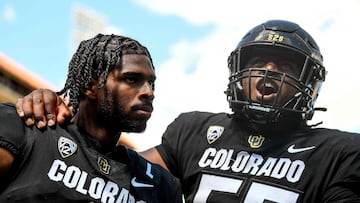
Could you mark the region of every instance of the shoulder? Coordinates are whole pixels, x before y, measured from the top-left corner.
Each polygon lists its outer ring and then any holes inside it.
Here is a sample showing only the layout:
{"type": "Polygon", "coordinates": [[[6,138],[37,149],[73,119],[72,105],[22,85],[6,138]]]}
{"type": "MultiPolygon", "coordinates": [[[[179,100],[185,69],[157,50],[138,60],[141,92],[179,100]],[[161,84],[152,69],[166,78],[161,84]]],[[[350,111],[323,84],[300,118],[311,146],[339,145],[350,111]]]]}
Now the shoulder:
{"type": "Polygon", "coordinates": [[[15,105],[11,103],[0,103],[0,110],[2,113],[3,115],[3,113],[7,114],[11,114],[16,113],[15,105]]]}
{"type": "Polygon", "coordinates": [[[345,141],[350,139],[360,140],[360,134],[358,133],[346,131],[338,130],[339,129],[321,128],[313,128],[315,129],[311,129],[312,133],[316,135],[322,136],[339,140],[343,140],[345,141]]]}
{"type": "Polygon", "coordinates": [[[211,121],[224,120],[230,119],[232,117],[230,114],[222,112],[218,113],[207,112],[199,111],[193,111],[189,112],[182,113],[175,119],[178,121],[182,121],[188,123],[199,123],[211,121]]]}
{"type": "Polygon", "coordinates": [[[167,138],[169,142],[173,143],[177,143],[179,139],[185,138],[186,137],[191,136],[197,131],[201,131],[209,126],[214,125],[228,126],[232,119],[230,114],[224,113],[215,113],[196,111],[181,113],[167,128],[163,135],[163,139],[167,138]]]}
{"type": "Polygon", "coordinates": [[[339,129],[318,128],[317,128],[310,130],[312,131],[311,136],[315,136],[314,137],[317,141],[318,142],[324,146],[326,146],[330,149],[334,151],[338,150],[341,151],[345,152],[352,151],[356,152],[360,154],[360,150],[358,150],[360,146],[360,134],[352,132],[337,130],[339,129]]]}
{"type": "Polygon", "coordinates": [[[24,127],[25,129],[23,122],[18,116],[14,105],[9,103],[0,103],[0,146],[6,148],[14,154],[16,155],[18,153],[18,149],[22,144],[24,140],[24,134],[25,132],[24,127]]]}
{"type": "Polygon", "coordinates": [[[13,125],[10,125],[10,126],[17,125],[22,125],[23,123],[23,122],[19,116],[17,114],[14,104],[8,103],[0,103],[0,121],[1,119],[0,125],[8,128],[10,123],[13,125]]]}
{"type": "Polygon", "coordinates": [[[167,143],[178,147],[179,143],[187,142],[191,139],[200,135],[204,134],[211,126],[223,128],[227,128],[232,125],[233,118],[232,115],[225,113],[216,113],[196,111],[191,111],[193,112],[188,112],[180,114],[167,128],[163,135],[162,140],[162,144],[167,143]]]}
{"type": "MultiPolygon", "coordinates": [[[[165,132],[164,135],[169,134],[175,134],[190,135],[194,133],[194,129],[201,130],[206,129],[210,126],[216,125],[217,126],[230,126],[233,120],[233,116],[231,114],[225,113],[216,113],[196,111],[191,111],[193,112],[188,112],[180,114],[168,127],[165,132]]],[[[178,137],[177,135],[174,136],[178,137]]]]}
{"type": "Polygon", "coordinates": [[[180,114],[179,117],[220,117],[218,116],[223,117],[225,116],[226,117],[230,115],[228,113],[220,112],[216,113],[212,112],[198,111],[188,111],[190,112],[185,112],[180,114]]]}

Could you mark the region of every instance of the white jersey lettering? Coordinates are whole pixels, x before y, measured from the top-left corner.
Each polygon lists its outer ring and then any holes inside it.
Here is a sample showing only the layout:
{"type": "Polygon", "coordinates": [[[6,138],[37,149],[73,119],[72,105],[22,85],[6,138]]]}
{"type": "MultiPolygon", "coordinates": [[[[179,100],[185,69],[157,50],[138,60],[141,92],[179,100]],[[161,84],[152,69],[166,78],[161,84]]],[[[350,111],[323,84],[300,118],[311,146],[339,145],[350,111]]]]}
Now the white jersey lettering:
{"type": "Polygon", "coordinates": [[[235,172],[239,172],[243,170],[250,156],[247,152],[244,152],[242,151],[238,153],[233,165],[232,165],[231,169],[235,172]]]}
{"type": "Polygon", "coordinates": [[[63,180],[64,185],[68,187],[69,188],[75,188],[75,187],[79,181],[81,172],[80,169],[74,166],[69,166],[67,169],[64,177],[63,180]]]}
{"type": "Polygon", "coordinates": [[[147,203],[142,200],[136,201],[134,196],[125,188],[121,188],[121,191],[117,184],[111,181],[107,181],[102,178],[98,177],[90,178],[87,172],[83,171],[76,166],[67,166],[65,162],[60,160],[54,160],[49,170],[48,175],[49,179],[56,182],[62,182],[65,187],[72,189],[82,194],[87,195],[96,200],[100,200],[104,203],[147,203]],[[90,185],[86,189],[85,183],[90,181],[90,185]]]}
{"type": "Polygon", "coordinates": [[[297,160],[293,161],[288,158],[279,158],[269,157],[265,159],[263,156],[255,153],[250,154],[244,150],[234,154],[234,149],[223,149],[207,148],[204,152],[198,163],[198,165],[202,168],[208,167],[216,169],[225,170],[230,170],[234,172],[254,175],[255,176],[265,176],[272,177],[278,179],[284,178],[288,181],[293,183],[298,182],[305,168],[305,164],[302,160],[297,160]]]}
{"type": "Polygon", "coordinates": [[[82,170],[81,176],[77,185],[76,190],[77,191],[85,195],[86,193],[87,195],[87,191],[84,187],[84,185],[85,185],[88,174],[87,172],[83,171],[82,170]]]}

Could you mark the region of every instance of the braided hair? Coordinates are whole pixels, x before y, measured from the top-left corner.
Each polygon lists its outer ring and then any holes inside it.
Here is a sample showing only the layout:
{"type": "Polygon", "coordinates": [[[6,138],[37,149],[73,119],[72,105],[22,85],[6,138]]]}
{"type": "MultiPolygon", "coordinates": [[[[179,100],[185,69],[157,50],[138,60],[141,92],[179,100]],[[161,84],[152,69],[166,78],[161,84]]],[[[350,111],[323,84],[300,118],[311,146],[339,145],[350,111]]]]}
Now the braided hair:
{"type": "Polygon", "coordinates": [[[127,37],[116,35],[107,35],[99,34],[92,38],[81,42],[77,50],[69,63],[67,79],[64,87],[56,94],[61,95],[70,100],[68,106],[72,106],[72,114],[75,115],[78,111],[80,99],[84,97],[83,89],[84,90],[91,88],[92,80],[99,80],[98,87],[99,88],[103,87],[109,74],[118,64],[122,64],[122,56],[129,54],[138,54],[147,56],[150,60],[152,67],[154,67],[151,56],[147,48],[135,40],[127,37]]]}

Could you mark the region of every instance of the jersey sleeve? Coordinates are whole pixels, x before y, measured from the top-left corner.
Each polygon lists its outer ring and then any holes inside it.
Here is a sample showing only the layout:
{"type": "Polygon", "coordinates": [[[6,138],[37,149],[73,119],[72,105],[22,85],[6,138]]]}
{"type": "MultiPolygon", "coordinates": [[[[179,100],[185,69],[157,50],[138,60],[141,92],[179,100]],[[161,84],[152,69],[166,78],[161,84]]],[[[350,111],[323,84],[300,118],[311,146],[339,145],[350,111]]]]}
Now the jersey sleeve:
{"type": "MultiPolygon", "coordinates": [[[[175,203],[182,203],[182,193],[181,186],[179,180],[158,164],[151,163],[142,157],[136,152],[130,149],[127,150],[130,159],[128,162],[132,171],[135,175],[137,180],[139,180],[142,182],[151,184],[155,185],[153,192],[150,193],[148,198],[153,200],[149,202],[170,203],[168,202],[175,203]]],[[[142,195],[146,195],[146,191],[138,191],[142,195]]]]}
{"type": "Polygon", "coordinates": [[[160,166],[159,165],[159,169],[161,169],[162,179],[159,186],[160,187],[159,190],[161,195],[163,195],[162,199],[164,203],[170,202],[177,203],[182,203],[182,192],[180,183],[178,179],[170,174],[164,169],[160,166]]]}
{"type": "Polygon", "coordinates": [[[4,148],[8,150],[15,156],[17,156],[20,152],[20,148],[24,142],[25,137],[24,134],[24,126],[23,122],[19,117],[16,112],[14,105],[9,103],[1,103],[0,106],[0,147],[4,148]]]}
{"type": "Polygon", "coordinates": [[[189,113],[183,113],[178,116],[167,128],[162,137],[162,141],[160,145],[156,146],[156,148],[160,154],[166,165],[172,174],[177,177],[181,177],[182,173],[180,165],[179,160],[183,160],[180,157],[184,149],[182,149],[183,143],[187,141],[187,137],[190,133],[186,132],[191,130],[193,125],[196,125],[194,119],[196,112],[191,112],[189,113]]]}
{"type": "MultiPolygon", "coordinates": [[[[343,145],[342,151],[338,154],[339,156],[333,158],[335,159],[334,164],[335,171],[333,175],[323,197],[323,202],[360,202],[360,152],[358,144],[360,144],[360,135],[356,134],[351,134],[349,139],[347,140],[346,144],[339,142],[339,145],[343,145]]],[[[347,133],[342,136],[347,136],[347,133]]]]}

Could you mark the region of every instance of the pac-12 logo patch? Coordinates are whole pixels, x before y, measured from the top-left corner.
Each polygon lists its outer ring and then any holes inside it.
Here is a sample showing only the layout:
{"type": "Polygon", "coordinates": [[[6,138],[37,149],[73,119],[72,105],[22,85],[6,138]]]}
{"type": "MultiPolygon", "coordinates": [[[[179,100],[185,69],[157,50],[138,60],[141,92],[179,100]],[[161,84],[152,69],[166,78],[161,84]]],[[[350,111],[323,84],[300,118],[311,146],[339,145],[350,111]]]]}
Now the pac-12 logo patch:
{"type": "Polygon", "coordinates": [[[215,142],[222,134],[224,130],[224,127],[220,126],[209,126],[207,133],[207,140],[209,144],[211,144],[215,142]]]}
{"type": "Polygon", "coordinates": [[[266,138],[261,135],[249,135],[248,139],[248,143],[249,143],[251,148],[260,148],[262,145],[265,139],[266,138]]]}
{"type": "Polygon", "coordinates": [[[61,136],[58,141],[58,148],[60,155],[64,158],[68,157],[75,153],[77,149],[77,144],[70,139],[65,137],[63,137],[61,136]]]}

